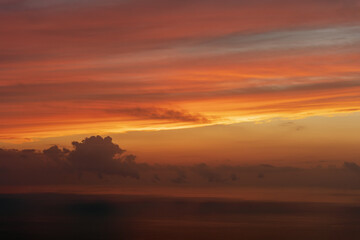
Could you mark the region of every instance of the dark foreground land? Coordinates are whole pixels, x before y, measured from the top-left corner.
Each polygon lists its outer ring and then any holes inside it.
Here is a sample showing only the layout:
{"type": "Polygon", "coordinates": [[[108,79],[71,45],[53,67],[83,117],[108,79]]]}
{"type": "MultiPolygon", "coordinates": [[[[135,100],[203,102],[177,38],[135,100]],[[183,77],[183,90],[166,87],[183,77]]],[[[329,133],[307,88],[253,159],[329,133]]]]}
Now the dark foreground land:
{"type": "Polygon", "coordinates": [[[38,240],[47,239],[151,239],[161,240],[190,239],[244,239],[248,240],[255,239],[314,239],[318,240],[327,239],[356,240],[360,239],[360,206],[351,204],[329,203],[273,202],[241,201],[211,198],[187,198],[175,197],[171,198],[157,197],[106,195],[37,194],[20,194],[6,195],[2,194],[0,198],[0,239],[34,239],[38,240]]]}

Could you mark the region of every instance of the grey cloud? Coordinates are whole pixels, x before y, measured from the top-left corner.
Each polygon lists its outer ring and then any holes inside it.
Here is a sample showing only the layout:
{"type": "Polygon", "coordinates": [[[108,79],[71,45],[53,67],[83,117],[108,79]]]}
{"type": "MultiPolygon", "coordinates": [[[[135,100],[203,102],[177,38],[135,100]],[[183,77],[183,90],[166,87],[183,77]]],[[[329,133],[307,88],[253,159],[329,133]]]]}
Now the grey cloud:
{"type": "Polygon", "coordinates": [[[116,109],[112,109],[106,110],[106,112],[113,113],[118,113],[136,117],[140,119],[166,120],[178,122],[193,122],[208,123],[211,121],[204,116],[200,114],[193,114],[188,112],[184,110],[178,110],[162,108],[142,108],[132,108],[116,109]]]}
{"type": "Polygon", "coordinates": [[[111,138],[109,137],[102,138],[101,136],[91,136],[93,137],[86,138],[81,142],[73,142],[74,150],[70,152],[69,157],[69,162],[71,162],[73,167],[80,173],[84,172],[91,172],[96,173],[100,176],[103,176],[103,174],[109,174],[133,177],[135,178],[139,178],[139,175],[136,169],[135,156],[133,155],[121,156],[125,151],[118,146],[119,145],[113,143],[111,138]]]}
{"type": "Polygon", "coordinates": [[[232,173],[230,177],[232,181],[237,181],[238,179],[238,178],[237,174],[233,173],[232,173]]]}
{"type": "Polygon", "coordinates": [[[221,175],[220,176],[221,171],[217,171],[217,169],[214,169],[210,167],[206,164],[204,163],[200,163],[202,164],[198,164],[192,167],[192,171],[193,171],[197,174],[205,178],[209,182],[223,182],[224,180],[221,175]]]}
{"type": "MultiPolygon", "coordinates": [[[[155,102],[167,100],[169,101],[186,100],[209,99],[220,97],[232,98],[231,97],[251,96],[259,94],[265,94],[272,95],[282,93],[299,93],[312,91],[313,92],[334,89],[345,89],[360,86],[360,81],[356,80],[350,81],[343,80],[341,81],[331,81],[316,83],[308,83],[285,85],[271,85],[259,87],[254,87],[236,88],[221,90],[213,90],[204,92],[194,91],[179,92],[178,94],[159,92],[152,92],[140,95],[130,94],[102,94],[89,96],[90,99],[117,100],[125,100],[130,98],[137,101],[150,101],[155,102]]],[[[358,96],[349,96],[355,98],[358,96]]]]}
{"type": "Polygon", "coordinates": [[[161,181],[160,176],[159,178],[158,174],[154,174],[153,177],[153,182],[155,182],[156,183],[161,181]]]}
{"type": "Polygon", "coordinates": [[[185,170],[181,169],[177,169],[177,177],[173,179],[172,180],[173,183],[180,184],[186,183],[187,179],[187,175],[185,170]]]}
{"type": "MultiPolygon", "coordinates": [[[[62,149],[55,145],[41,152],[33,149],[18,150],[14,149],[6,150],[0,148],[0,167],[2,174],[0,174],[0,181],[2,185],[25,184],[47,184],[76,183],[79,176],[92,174],[101,178],[111,175],[124,177],[139,178],[138,168],[144,167],[135,163],[135,155],[123,155],[125,151],[116,144],[113,143],[110,137],[93,136],[83,140],[82,142],[73,142],[74,150],[62,149]]],[[[84,182],[88,181],[85,177],[84,182]]]]}
{"type": "Polygon", "coordinates": [[[114,143],[110,137],[91,136],[80,142],[73,142],[74,149],[70,150],[53,146],[42,151],[31,149],[20,150],[12,149],[0,149],[0,184],[9,186],[16,185],[31,185],[74,184],[84,183],[91,184],[114,184],[120,186],[147,186],[152,184],[168,186],[174,185],[195,186],[227,186],[288,187],[293,188],[302,187],[349,188],[360,189],[359,175],[360,167],[357,162],[345,162],[341,168],[336,166],[317,168],[283,167],[266,164],[243,166],[245,165],[210,165],[205,163],[189,165],[174,165],[137,163],[134,155],[124,153],[124,150],[114,143]],[[82,176],[79,180],[78,176],[82,176]]]}
{"type": "Polygon", "coordinates": [[[344,27],[336,27],[316,29],[302,29],[275,31],[252,34],[236,34],[220,37],[218,39],[214,39],[208,42],[205,46],[216,47],[233,52],[261,51],[272,50],[286,50],[294,48],[314,48],[353,44],[359,43],[360,39],[360,26],[346,26],[344,27]]]}
{"type": "Polygon", "coordinates": [[[55,145],[47,149],[43,150],[43,154],[53,160],[57,162],[64,161],[65,161],[66,157],[66,155],[70,152],[69,150],[65,148],[61,150],[57,145],[55,145]]]}
{"type": "Polygon", "coordinates": [[[357,164],[353,162],[344,162],[343,167],[348,170],[350,170],[357,173],[360,173],[360,166],[357,164]]]}
{"type": "MultiPolygon", "coordinates": [[[[314,92],[335,89],[343,89],[352,88],[360,86],[360,80],[339,80],[335,81],[326,81],[314,83],[307,83],[284,85],[271,85],[256,87],[235,88],[220,90],[196,91],[189,89],[185,91],[174,93],[155,90],[150,92],[142,93],[133,89],[145,83],[141,82],[124,82],[118,83],[90,82],[85,86],[83,82],[56,84],[50,84],[12,85],[0,87],[0,101],[4,103],[21,102],[33,102],[69,100],[106,101],[116,101],[136,103],[156,102],[167,101],[172,102],[188,100],[209,99],[220,97],[232,98],[231,97],[251,96],[259,94],[266,94],[271,95],[283,93],[293,93],[314,92]],[[113,89],[128,87],[133,88],[123,93],[114,93],[113,89]]],[[[167,115],[173,118],[180,118],[184,115],[190,114],[178,110],[149,108],[124,108],[122,109],[108,109],[107,112],[118,112],[125,113],[136,116],[143,115],[160,119],[167,115]]],[[[359,96],[345,96],[354,99],[359,96]]],[[[338,98],[338,101],[346,101],[346,99],[338,98]]],[[[271,107],[281,107],[281,105],[268,106],[271,107]]],[[[187,118],[192,118],[188,115],[187,118]]],[[[198,116],[199,120],[202,117],[198,116]]],[[[201,120],[206,121],[206,119],[201,120]]]]}

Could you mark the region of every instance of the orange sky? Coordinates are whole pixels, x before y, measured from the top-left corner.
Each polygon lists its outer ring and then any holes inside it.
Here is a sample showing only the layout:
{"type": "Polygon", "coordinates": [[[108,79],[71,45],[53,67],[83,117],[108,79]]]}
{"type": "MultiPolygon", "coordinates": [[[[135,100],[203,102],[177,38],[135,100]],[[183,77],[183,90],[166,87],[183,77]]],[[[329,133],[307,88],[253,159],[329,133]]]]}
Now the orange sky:
{"type": "Polygon", "coordinates": [[[72,137],[96,134],[118,136],[120,142],[124,132],[139,131],[137,137],[127,139],[121,144],[151,161],[164,161],[168,158],[180,160],[179,150],[192,152],[187,161],[213,160],[240,159],[240,155],[253,160],[285,159],[295,154],[298,161],[315,156],[319,161],[329,157],[333,159],[343,156],[353,159],[357,155],[354,142],[359,143],[354,130],[344,133],[335,127],[346,123],[349,128],[356,129],[360,104],[360,4],[357,0],[298,1],[292,0],[256,1],[218,0],[166,1],[160,0],[115,1],[109,0],[57,0],[15,1],[1,0],[0,8],[0,147],[42,147],[52,144],[70,144],[72,137]],[[297,121],[306,121],[305,128],[288,132],[275,128],[289,123],[297,125],[297,121]],[[228,154],[207,153],[209,147],[225,143],[228,154]],[[143,130],[165,130],[149,144],[144,141],[152,134],[143,130]],[[331,147],[336,145],[337,154],[321,153],[323,149],[314,146],[331,147]],[[253,154],[259,145],[272,147],[273,150],[253,154]],[[252,143],[238,146],[245,138],[255,139],[252,143]],[[188,140],[192,136],[200,136],[200,142],[188,140]],[[273,140],[269,135],[286,136],[273,140]],[[177,141],[170,140],[176,135],[177,141]],[[160,151],[162,156],[156,159],[160,151]]]}

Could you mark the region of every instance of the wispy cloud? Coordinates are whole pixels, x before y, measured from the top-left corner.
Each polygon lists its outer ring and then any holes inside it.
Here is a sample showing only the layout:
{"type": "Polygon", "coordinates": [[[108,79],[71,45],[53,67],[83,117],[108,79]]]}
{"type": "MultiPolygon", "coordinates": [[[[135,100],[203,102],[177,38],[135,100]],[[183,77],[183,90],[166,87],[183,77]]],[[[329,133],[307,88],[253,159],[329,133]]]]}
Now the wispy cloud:
{"type": "Polygon", "coordinates": [[[223,119],[258,118],[289,116],[294,113],[306,114],[346,112],[359,107],[358,95],[360,28],[359,1],[290,1],[278,0],[270,2],[258,0],[249,2],[231,0],[191,1],[114,1],[110,0],[74,1],[61,0],[47,1],[21,1],[1,1],[0,32],[1,37],[0,52],[0,113],[3,120],[0,125],[0,138],[30,138],[51,132],[46,122],[53,127],[58,121],[57,130],[62,131],[68,129],[69,117],[79,124],[71,128],[86,131],[88,122],[99,122],[98,129],[105,131],[104,125],[123,122],[129,129],[140,129],[138,125],[129,126],[128,117],[143,118],[142,125],[163,124],[165,119],[185,125],[210,123],[206,116],[214,116],[211,123],[221,123],[223,119]],[[14,133],[15,126],[27,126],[14,133]],[[45,127],[41,129],[36,125],[42,123],[45,127]]]}

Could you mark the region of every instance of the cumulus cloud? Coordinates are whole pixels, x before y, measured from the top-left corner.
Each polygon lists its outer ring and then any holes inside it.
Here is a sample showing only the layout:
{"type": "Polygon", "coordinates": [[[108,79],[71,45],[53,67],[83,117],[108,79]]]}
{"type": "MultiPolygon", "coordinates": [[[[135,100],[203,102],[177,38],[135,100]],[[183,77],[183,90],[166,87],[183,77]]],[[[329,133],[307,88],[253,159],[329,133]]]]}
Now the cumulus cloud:
{"type": "Polygon", "coordinates": [[[124,155],[125,150],[121,149],[118,145],[113,143],[111,137],[92,136],[80,142],[73,142],[74,150],[69,150],[65,148],[61,149],[55,145],[41,152],[33,149],[17,150],[10,150],[0,149],[0,164],[2,184],[14,184],[39,183],[43,184],[48,183],[66,182],[68,179],[71,183],[75,181],[73,176],[80,176],[86,173],[96,174],[100,179],[105,175],[115,175],[125,177],[139,178],[139,174],[137,169],[138,165],[136,164],[134,155],[124,155]]]}
{"type": "Polygon", "coordinates": [[[139,174],[137,173],[134,155],[129,155],[121,156],[126,151],[122,149],[117,145],[113,143],[111,137],[91,136],[93,137],[86,138],[80,142],[73,142],[74,150],[69,153],[69,160],[72,164],[75,169],[80,173],[85,171],[90,172],[97,173],[100,178],[105,174],[109,174],[133,177],[135,178],[139,178],[139,174]]]}
{"type": "Polygon", "coordinates": [[[67,157],[70,152],[68,149],[64,148],[65,149],[61,149],[56,145],[54,145],[47,149],[43,150],[43,154],[50,159],[54,161],[59,164],[63,164],[67,161],[67,157]]]}
{"type": "Polygon", "coordinates": [[[358,179],[360,171],[360,166],[354,162],[346,162],[340,167],[305,168],[293,167],[282,167],[264,164],[250,166],[236,165],[212,165],[204,163],[197,163],[190,165],[177,165],[138,163],[135,155],[125,154],[125,150],[112,141],[111,137],[92,136],[80,141],[74,141],[72,149],[61,148],[55,145],[41,151],[30,149],[19,150],[15,149],[0,149],[0,185],[40,185],[63,184],[77,184],[81,183],[92,184],[117,184],[121,186],[134,185],[162,185],[167,186],[171,185],[198,186],[246,186],[269,187],[312,187],[343,188],[360,188],[360,183],[358,179]]]}

